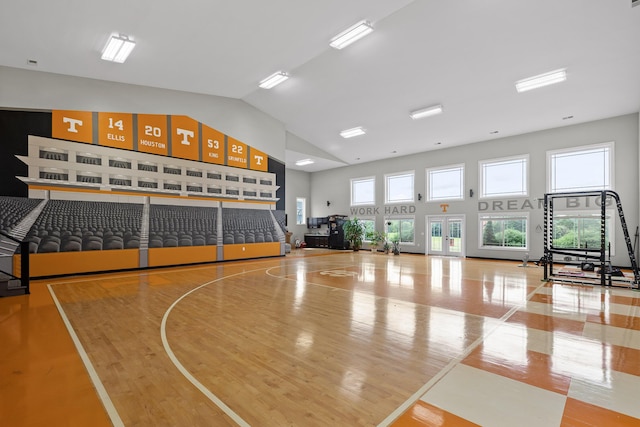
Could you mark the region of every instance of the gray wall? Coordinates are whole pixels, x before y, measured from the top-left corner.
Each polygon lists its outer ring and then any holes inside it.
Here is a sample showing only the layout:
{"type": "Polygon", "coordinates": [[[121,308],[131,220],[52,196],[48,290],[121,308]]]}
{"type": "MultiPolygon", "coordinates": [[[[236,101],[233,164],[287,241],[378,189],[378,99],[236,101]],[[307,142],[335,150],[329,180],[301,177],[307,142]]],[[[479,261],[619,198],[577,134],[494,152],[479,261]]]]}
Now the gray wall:
{"type": "Polygon", "coordinates": [[[310,173],[290,169],[286,169],[286,182],[285,197],[286,205],[285,210],[288,216],[288,223],[287,230],[293,233],[291,242],[294,243],[295,239],[304,240],[304,234],[308,231],[306,225],[296,225],[296,197],[302,197],[306,198],[307,204],[307,216],[312,216],[310,208],[311,201],[310,180],[310,173]]]}
{"type": "Polygon", "coordinates": [[[133,113],[186,115],[266,153],[272,157],[283,162],[285,158],[285,129],[282,123],[240,100],[222,97],[205,95],[67,76],[0,66],[0,107],[18,109],[30,109],[51,110],[56,109],[107,112],[128,112],[133,113]]]}
{"type": "MultiPolygon", "coordinates": [[[[311,191],[312,199],[310,216],[322,216],[335,213],[350,214],[350,179],[371,176],[376,176],[376,205],[380,212],[375,216],[377,229],[382,231],[384,218],[384,174],[415,170],[415,194],[416,246],[403,245],[403,250],[407,252],[425,253],[425,216],[441,214],[440,203],[417,201],[417,193],[426,194],[425,182],[426,168],[465,163],[465,201],[449,202],[448,214],[464,214],[466,218],[466,256],[522,260],[524,253],[501,250],[478,249],[478,225],[479,203],[477,196],[469,198],[469,188],[478,194],[478,161],[488,159],[529,154],[529,197],[517,200],[516,205],[521,207],[525,199],[529,199],[537,208],[522,210],[530,212],[529,253],[532,260],[543,255],[543,234],[536,231],[536,225],[543,226],[543,209],[538,209],[534,199],[543,198],[546,191],[546,151],[558,149],[614,141],[615,189],[620,195],[632,241],[639,221],[639,175],[638,171],[639,147],[639,132],[638,113],[618,117],[477,143],[419,154],[324,171],[311,174],[311,191]],[[326,200],[332,201],[330,209],[326,207],[326,200]]],[[[625,266],[630,265],[619,221],[616,217],[616,241],[614,264],[625,266]]],[[[491,206],[486,212],[492,212],[491,206]]]]}

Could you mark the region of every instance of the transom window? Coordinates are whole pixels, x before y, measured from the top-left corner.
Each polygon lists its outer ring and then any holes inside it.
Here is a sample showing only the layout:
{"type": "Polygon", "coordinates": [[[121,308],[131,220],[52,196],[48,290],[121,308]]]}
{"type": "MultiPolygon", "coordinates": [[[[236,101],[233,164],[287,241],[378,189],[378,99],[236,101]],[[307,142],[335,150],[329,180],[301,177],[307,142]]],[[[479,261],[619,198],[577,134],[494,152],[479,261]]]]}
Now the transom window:
{"type": "Polygon", "coordinates": [[[357,178],[351,179],[351,206],[362,205],[370,205],[375,204],[375,177],[367,177],[365,178],[357,178]]]}
{"type": "Polygon", "coordinates": [[[528,174],[527,169],[528,159],[528,155],[514,157],[479,161],[479,173],[480,197],[488,198],[493,197],[518,196],[528,196],[528,174]]]}
{"type": "Polygon", "coordinates": [[[456,200],[464,200],[464,165],[453,165],[447,167],[427,169],[427,201],[456,200]]]}
{"type": "Polygon", "coordinates": [[[613,142],[580,147],[575,147],[571,149],[548,151],[547,155],[549,179],[549,191],[553,193],[560,192],[588,191],[597,190],[608,190],[613,189],[613,142]]]}
{"type": "Polygon", "coordinates": [[[385,203],[410,203],[414,201],[414,171],[401,173],[385,175],[386,188],[385,195],[385,203]]]}

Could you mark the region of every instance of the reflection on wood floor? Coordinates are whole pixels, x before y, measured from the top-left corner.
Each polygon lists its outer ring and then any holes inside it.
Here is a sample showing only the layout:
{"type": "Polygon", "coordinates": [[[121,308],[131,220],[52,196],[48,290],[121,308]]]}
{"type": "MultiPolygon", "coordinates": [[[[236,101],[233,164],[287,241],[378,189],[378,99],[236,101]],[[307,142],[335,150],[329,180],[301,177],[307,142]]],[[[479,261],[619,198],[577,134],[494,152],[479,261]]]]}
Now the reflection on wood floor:
{"type": "Polygon", "coordinates": [[[524,268],[513,262],[323,250],[295,250],[287,257],[48,280],[33,284],[32,295],[0,299],[0,424],[10,426],[68,425],[185,426],[249,425],[253,426],[496,425],[514,426],[595,425],[639,425],[640,413],[634,394],[640,385],[640,293],[625,289],[543,283],[541,267],[524,268]]]}

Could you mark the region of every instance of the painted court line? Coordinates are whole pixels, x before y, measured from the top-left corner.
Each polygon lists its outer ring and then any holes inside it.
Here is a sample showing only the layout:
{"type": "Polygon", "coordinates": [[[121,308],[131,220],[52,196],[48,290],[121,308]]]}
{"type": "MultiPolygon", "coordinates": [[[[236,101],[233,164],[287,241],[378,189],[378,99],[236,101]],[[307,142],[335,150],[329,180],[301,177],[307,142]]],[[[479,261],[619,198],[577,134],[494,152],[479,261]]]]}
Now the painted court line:
{"type": "Polygon", "coordinates": [[[112,423],[116,427],[124,427],[124,424],[119,415],[98,375],[80,341],[53,290],[52,285],[48,284],[47,286],[54,302],[78,352],[97,391],[99,397],[102,402],[109,417],[112,423]]]}
{"type": "Polygon", "coordinates": [[[170,313],[182,300],[191,294],[205,287],[217,282],[233,277],[242,275],[249,273],[265,270],[264,267],[259,269],[245,271],[222,277],[216,279],[203,284],[182,295],[181,297],[174,301],[172,305],[166,311],[162,319],[160,331],[163,346],[169,358],[174,365],[186,379],[190,382],[213,403],[221,409],[225,414],[242,427],[250,427],[250,425],[236,413],[219,398],[207,388],[190,373],[178,359],[172,350],[167,338],[166,331],[166,324],[170,313]]]}

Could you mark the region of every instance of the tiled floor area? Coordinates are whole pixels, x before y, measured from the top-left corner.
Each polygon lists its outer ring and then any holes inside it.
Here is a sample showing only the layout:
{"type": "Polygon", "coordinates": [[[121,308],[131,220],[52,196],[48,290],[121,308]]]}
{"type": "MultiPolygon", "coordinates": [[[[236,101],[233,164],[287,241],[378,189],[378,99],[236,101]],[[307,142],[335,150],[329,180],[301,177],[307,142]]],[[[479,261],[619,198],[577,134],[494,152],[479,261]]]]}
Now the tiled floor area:
{"type": "Polygon", "coordinates": [[[640,389],[640,293],[626,289],[558,284],[548,284],[536,290],[524,307],[507,318],[458,364],[454,366],[405,413],[395,422],[395,426],[473,425],[494,426],[640,426],[640,405],[637,400],[640,389]]]}

